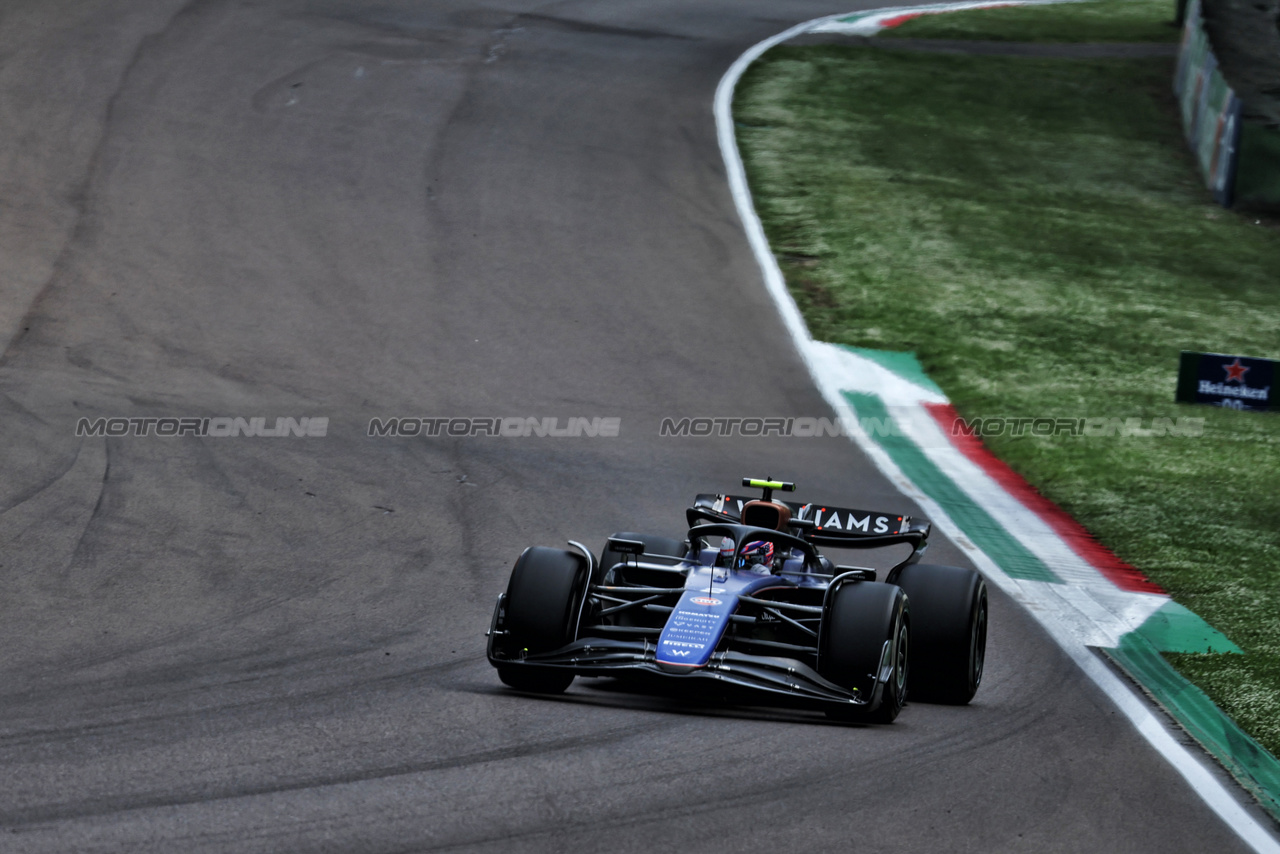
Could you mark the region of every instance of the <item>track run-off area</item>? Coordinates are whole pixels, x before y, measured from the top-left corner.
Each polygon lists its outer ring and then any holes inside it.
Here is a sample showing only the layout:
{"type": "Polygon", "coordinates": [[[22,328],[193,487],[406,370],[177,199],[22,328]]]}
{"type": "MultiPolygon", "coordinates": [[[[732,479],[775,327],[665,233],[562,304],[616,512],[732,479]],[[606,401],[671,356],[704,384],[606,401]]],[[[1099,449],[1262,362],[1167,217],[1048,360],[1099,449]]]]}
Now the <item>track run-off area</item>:
{"type": "MultiPolygon", "coordinates": [[[[771,850],[783,845],[886,851],[1249,851],[1270,839],[1242,838],[1154,743],[1187,741],[1141,704],[1142,727],[1008,587],[993,588],[987,675],[974,703],[961,709],[910,703],[893,726],[839,727],[812,713],[724,706],[703,695],[622,692],[605,680],[579,680],[562,698],[525,697],[501,686],[482,651],[491,608],[522,548],[578,540],[598,549],[615,530],[682,535],[683,509],[697,492],[732,490],[745,474],[797,481],[797,498],[930,516],[930,504],[845,437],[662,437],[665,417],[833,418],[838,413],[768,289],[743,225],[712,108],[721,79],[747,49],[802,22],[854,9],[811,2],[433,3],[12,0],[0,13],[0,638],[0,851],[362,851],[771,850]],[[371,418],[617,418],[617,436],[369,436],[371,418]],[[79,419],[304,419],[327,419],[322,435],[76,435],[79,419]]],[[[943,526],[930,547],[930,561],[991,568],[943,526]]],[[[1215,765],[1195,761],[1237,812],[1263,829],[1266,819],[1215,765]]]]}

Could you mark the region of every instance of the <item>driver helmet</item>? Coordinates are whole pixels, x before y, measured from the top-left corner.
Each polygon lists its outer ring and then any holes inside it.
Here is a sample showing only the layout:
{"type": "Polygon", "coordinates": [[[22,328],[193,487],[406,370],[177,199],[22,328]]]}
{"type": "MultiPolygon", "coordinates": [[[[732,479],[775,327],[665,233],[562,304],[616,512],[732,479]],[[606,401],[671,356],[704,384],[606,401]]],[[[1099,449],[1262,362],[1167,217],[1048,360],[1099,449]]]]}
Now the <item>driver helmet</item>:
{"type": "Polygon", "coordinates": [[[759,572],[772,572],[775,548],[773,543],[761,540],[749,542],[744,548],[742,554],[741,568],[759,572]]]}
{"type": "Polygon", "coordinates": [[[732,560],[735,548],[735,544],[734,540],[728,537],[724,537],[721,542],[717,559],[716,566],[721,567],[729,567],[732,560]]]}

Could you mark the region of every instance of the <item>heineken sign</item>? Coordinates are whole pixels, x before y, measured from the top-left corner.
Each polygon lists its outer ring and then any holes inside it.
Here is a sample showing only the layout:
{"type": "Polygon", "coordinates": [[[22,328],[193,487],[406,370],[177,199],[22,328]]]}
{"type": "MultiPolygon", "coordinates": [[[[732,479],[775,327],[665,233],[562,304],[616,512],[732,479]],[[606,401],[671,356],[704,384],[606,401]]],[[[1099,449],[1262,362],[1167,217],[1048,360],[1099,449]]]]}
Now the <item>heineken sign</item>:
{"type": "Polygon", "coordinates": [[[1280,394],[1272,396],[1272,388],[1277,362],[1272,360],[1219,354],[1182,351],[1181,355],[1176,400],[1180,402],[1208,404],[1238,409],[1280,411],[1280,394]]]}

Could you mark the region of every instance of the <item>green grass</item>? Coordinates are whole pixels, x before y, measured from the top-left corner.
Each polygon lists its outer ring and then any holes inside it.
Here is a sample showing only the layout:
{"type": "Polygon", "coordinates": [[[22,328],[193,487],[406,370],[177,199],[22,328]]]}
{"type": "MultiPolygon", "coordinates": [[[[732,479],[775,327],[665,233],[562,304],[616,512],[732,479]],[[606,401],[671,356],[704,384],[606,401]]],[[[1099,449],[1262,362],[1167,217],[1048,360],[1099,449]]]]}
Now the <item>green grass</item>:
{"type": "Polygon", "coordinates": [[[1280,358],[1280,233],[1213,205],[1183,144],[1169,89],[1173,62],[1164,59],[1083,61],[937,55],[825,45],[772,49],[742,78],[735,105],[739,139],[758,209],[791,288],[816,338],[863,347],[914,351],[965,417],[1204,417],[1202,437],[1005,437],[986,440],[995,452],[1124,559],[1137,566],[1244,649],[1244,656],[1171,656],[1174,664],[1274,754],[1280,748],[1280,416],[1173,404],[1179,350],[1188,349],[1280,358]]]}
{"type": "Polygon", "coordinates": [[[1174,0],[1098,0],[1034,7],[1010,7],[928,15],[908,21],[901,26],[881,32],[883,37],[1045,42],[1171,42],[1180,39],[1180,30],[1173,25],[1175,10],[1174,0]]]}

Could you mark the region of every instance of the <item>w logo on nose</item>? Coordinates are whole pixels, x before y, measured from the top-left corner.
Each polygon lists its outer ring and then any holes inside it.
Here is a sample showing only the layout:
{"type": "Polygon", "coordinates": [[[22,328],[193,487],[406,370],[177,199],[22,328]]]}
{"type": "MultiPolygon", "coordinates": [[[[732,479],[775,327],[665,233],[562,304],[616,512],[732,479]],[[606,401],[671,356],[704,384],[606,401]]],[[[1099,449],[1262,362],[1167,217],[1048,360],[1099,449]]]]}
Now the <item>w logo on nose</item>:
{"type": "Polygon", "coordinates": [[[671,654],[675,656],[684,657],[691,655],[691,650],[672,650],[671,654]]]}

